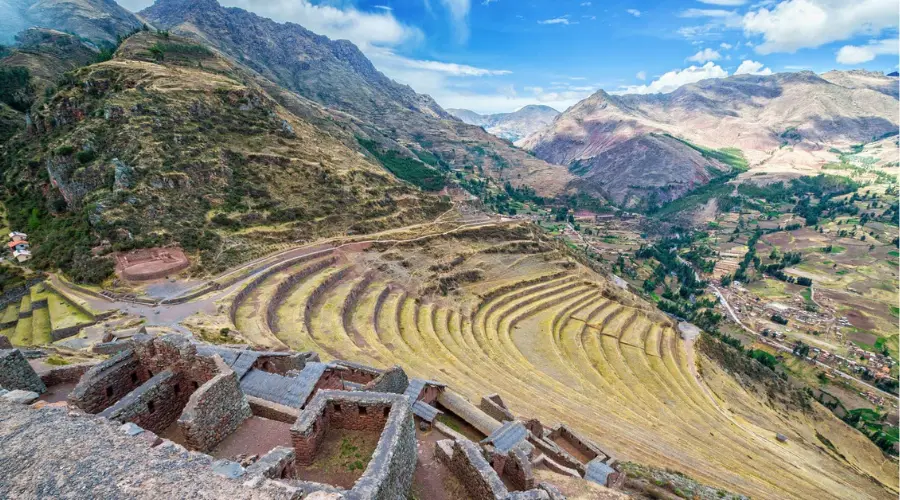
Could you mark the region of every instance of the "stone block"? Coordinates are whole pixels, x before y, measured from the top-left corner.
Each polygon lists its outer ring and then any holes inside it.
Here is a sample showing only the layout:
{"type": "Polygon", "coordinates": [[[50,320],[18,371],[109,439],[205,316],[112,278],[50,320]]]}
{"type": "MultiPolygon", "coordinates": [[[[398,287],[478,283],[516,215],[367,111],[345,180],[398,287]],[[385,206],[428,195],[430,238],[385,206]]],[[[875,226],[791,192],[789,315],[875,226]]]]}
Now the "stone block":
{"type": "Polygon", "coordinates": [[[32,391],[20,390],[16,389],[8,392],[1,397],[5,400],[14,403],[27,405],[35,401],[39,398],[39,394],[32,391]]]}
{"type": "Polygon", "coordinates": [[[46,386],[41,379],[30,365],[21,351],[17,349],[4,349],[0,351],[0,386],[8,390],[12,390],[17,389],[36,392],[39,394],[46,392],[46,386]]]}

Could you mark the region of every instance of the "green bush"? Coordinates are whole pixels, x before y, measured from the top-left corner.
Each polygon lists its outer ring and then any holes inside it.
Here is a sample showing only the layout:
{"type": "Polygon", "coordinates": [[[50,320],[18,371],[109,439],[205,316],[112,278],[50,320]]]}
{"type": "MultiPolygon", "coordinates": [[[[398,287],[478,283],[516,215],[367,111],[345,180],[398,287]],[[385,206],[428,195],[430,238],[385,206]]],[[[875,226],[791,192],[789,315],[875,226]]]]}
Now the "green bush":
{"type": "Polygon", "coordinates": [[[31,83],[31,78],[30,71],[24,67],[0,67],[0,101],[19,111],[24,112],[30,108],[34,101],[34,89],[31,83]]]}
{"type": "Polygon", "coordinates": [[[400,156],[399,152],[393,150],[383,151],[379,148],[377,142],[358,138],[359,143],[379,160],[385,168],[399,178],[428,191],[439,191],[445,186],[445,178],[440,172],[415,159],[400,156]]]}
{"type": "Polygon", "coordinates": [[[97,157],[96,153],[92,150],[86,150],[84,151],[80,151],[76,154],[76,158],[79,163],[83,164],[87,164],[93,161],[97,157]]]}
{"type": "Polygon", "coordinates": [[[55,149],[54,153],[59,156],[68,156],[72,155],[75,151],[74,147],[69,145],[65,145],[55,149]]]}

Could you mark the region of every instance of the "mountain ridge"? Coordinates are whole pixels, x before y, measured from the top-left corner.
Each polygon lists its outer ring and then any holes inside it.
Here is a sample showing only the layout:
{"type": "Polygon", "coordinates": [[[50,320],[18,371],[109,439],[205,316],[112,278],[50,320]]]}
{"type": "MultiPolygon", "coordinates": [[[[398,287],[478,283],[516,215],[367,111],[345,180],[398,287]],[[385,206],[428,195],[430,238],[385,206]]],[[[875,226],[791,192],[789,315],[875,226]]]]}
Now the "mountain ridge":
{"type": "Polygon", "coordinates": [[[514,143],[551,123],[560,113],[552,107],[541,105],[527,105],[513,112],[482,115],[466,109],[447,109],[447,112],[466,123],[482,127],[488,132],[499,137],[514,143]]]}
{"type": "MultiPolygon", "coordinates": [[[[601,90],[571,107],[545,128],[520,141],[520,145],[546,161],[571,166],[578,161],[582,178],[574,183],[583,187],[588,184],[585,176],[595,179],[589,190],[606,193],[621,203],[627,196],[611,188],[621,182],[666,197],[683,194],[683,185],[668,184],[665,190],[648,179],[666,175],[646,165],[647,171],[637,171],[623,179],[610,179],[605,176],[591,176],[584,167],[602,155],[609,154],[621,160],[630,156],[638,161],[646,157],[646,148],[662,147],[658,141],[631,142],[635,138],[655,134],[669,134],[708,149],[739,148],[751,167],[763,163],[782,147],[791,147],[800,150],[824,150],[834,146],[842,147],[871,140],[896,130],[898,123],[897,98],[885,89],[895,80],[891,77],[831,72],[826,76],[807,71],[763,76],[742,75],[719,79],[710,79],[683,86],[668,94],[632,95],[613,95],[601,90]],[[644,145],[638,150],[629,150],[639,144],[644,145]],[[832,81],[843,80],[842,85],[832,81]]],[[[703,183],[704,170],[693,162],[682,164],[676,161],[669,165],[658,163],[658,168],[690,168],[695,182],[703,183]]],[[[675,158],[691,156],[690,146],[672,144],[680,153],[675,158]]],[[[676,178],[686,179],[688,175],[680,174],[676,178]]],[[[650,155],[661,156],[662,150],[650,155]]]]}

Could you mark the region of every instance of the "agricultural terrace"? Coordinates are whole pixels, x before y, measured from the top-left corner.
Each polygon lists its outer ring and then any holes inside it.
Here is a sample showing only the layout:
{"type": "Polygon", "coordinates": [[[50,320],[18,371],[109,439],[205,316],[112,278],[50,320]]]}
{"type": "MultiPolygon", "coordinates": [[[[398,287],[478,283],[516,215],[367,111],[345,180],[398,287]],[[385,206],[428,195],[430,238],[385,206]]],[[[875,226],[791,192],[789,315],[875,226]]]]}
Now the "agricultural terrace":
{"type": "Polygon", "coordinates": [[[318,351],[325,359],[339,358],[380,366],[401,365],[413,376],[443,381],[475,402],[484,394],[501,393],[515,414],[538,417],[547,424],[564,422],[604,444],[620,458],[678,470],[703,481],[760,498],[891,498],[897,493],[896,467],[874,445],[817,404],[804,412],[790,407],[773,408],[766,398],[747,391],[706,357],[695,358],[694,349],[679,338],[667,317],[573,261],[558,244],[525,225],[487,226],[405,242],[379,243],[313,252],[259,272],[223,300],[222,306],[241,335],[256,345],[318,351]],[[775,433],[789,435],[788,443],[777,442],[775,433]]]}

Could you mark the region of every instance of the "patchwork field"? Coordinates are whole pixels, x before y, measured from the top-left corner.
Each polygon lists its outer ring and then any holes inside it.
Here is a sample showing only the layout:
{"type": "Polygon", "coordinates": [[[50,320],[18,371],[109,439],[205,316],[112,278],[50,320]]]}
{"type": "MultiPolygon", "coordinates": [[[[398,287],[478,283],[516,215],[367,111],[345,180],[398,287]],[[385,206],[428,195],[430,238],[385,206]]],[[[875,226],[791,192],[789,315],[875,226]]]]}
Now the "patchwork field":
{"type": "Polygon", "coordinates": [[[805,412],[776,404],[744,388],[707,358],[695,355],[693,346],[681,341],[667,317],[568,258],[555,242],[540,240],[525,224],[507,228],[481,227],[444,236],[420,237],[414,242],[377,243],[338,250],[318,250],[259,272],[220,303],[235,328],[249,341],[259,345],[318,351],[325,360],[339,358],[385,367],[399,363],[413,376],[441,380],[475,402],[486,393],[500,393],[516,415],[539,417],[548,426],[562,421],[593,438],[622,459],[675,469],[709,483],[759,498],[894,498],[897,493],[896,466],[865,438],[818,405],[805,412]],[[788,435],[788,443],[777,442],[776,433],[788,435]]]}

